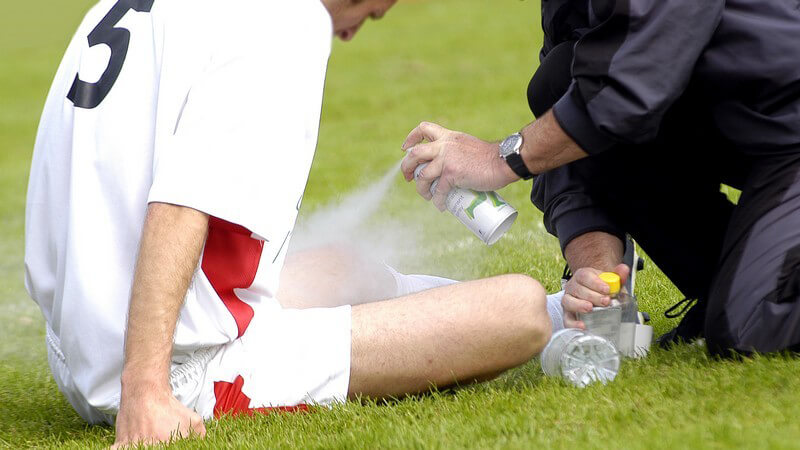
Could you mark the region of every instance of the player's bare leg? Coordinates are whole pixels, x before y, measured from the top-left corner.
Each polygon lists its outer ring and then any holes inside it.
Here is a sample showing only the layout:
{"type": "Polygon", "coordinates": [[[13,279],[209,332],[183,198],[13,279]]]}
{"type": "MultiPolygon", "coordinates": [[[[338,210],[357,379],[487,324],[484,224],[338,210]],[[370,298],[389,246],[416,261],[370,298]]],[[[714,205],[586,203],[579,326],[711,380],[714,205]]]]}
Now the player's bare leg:
{"type": "MultiPolygon", "coordinates": [[[[379,301],[395,296],[398,290],[419,290],[412,286],[399,286],[397,277],[414,277],[394,273],[391,269],[354,248],[332,245],[291,254],[287,259],[282,272],[278,299],[285,308],[332,307],[347,304],[358,305],[353,308],[350,396],[388,397],[424,391],[434,385],[442,387],[454,384],[488,380],[513,367],[524,363],[540,352],[550,337],[551,320],[545,307],[544,291],[537,281],[523,275],[507,275],[441,287],[385,301],[379,301]]],[[[407,280],[425,285],[427,280],[407,280]]],[[[437,283],[436,277],[431,277],[431,283],[437,283]]]]}
{"type": "Polygon", "coordinates": [[[302,309],[316,307],[334,307],[344,305],[354,305],[393,298],[455,282],[449,279],[423,275],[407,275],[401,274],[357,248],[334,244],[292,253],[287,257],[282,270],[277,299],[284,308],[302,309]]]}
{"type": "Polygon", "coordinates": [[[394,278],[385,265],[356,250],[340,245],[328,245],[322,247],[305,250],[289,254],[283,266],[277,298],[284,308],[301,309],[315,307],[332,307],[350,304],[352,305],[395,297],[396,285],[394,278]]]}
{"type": "Polygon", "coordinates": [[[488,379],[506,370],[527,362],[542,350],[551,335],[551,323],[545,305],[545,292],[539,283],[525,275],[504,275],[482,280],[470,281],[432,289],[396,299],[354,306],[352,310],[352,335],[350,397],[361,395],[380,398],[422,392],[433,386],[439,387],[488,379]]]}

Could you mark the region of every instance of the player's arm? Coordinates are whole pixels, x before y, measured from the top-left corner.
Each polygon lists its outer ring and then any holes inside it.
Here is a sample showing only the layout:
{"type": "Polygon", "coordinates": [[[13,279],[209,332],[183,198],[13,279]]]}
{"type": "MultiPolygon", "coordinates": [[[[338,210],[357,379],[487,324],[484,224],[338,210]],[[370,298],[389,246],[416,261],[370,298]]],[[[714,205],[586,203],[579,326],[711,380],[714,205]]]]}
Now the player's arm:
{"type": "Polygon", "coordinates": [[[193,209],[162,203],[151,203],[147,211],[132,288],[125,344],[125,358],[121,381],[122,385],[119,413],[116,422],[116,446],[142,442],[156,442],[167,441],[174,437],[186,437],[192,432],[201,436],[206,433],[201,417],[178,402],[173,395],[169,383],[169,378],[174,332],[185,295],[198,263],[208,230],[208,215],[193,209]]]}

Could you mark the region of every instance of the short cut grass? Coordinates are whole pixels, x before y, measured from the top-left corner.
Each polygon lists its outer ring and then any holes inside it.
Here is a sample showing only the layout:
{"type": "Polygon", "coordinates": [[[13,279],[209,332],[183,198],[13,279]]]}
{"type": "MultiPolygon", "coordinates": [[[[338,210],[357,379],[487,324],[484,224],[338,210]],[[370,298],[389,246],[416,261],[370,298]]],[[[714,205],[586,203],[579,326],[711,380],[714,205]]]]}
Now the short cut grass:
{"type": "MultiPolygon", "coordinates": [[[[283,414],[213,421],[204,442],[178,442],[176,448],[655,448],[797,448],[800,437],[800,362],[789,356],[756,357],[739,362],[711,360],[700,346],[681,346],[671,351],[654,350],[647,360],[626,362],[614,383],[580,390],[542,376],[536,360],[493,382],[387,402],[354,402],[305,414],[283,414]]],[[[351,44],[336,43],[329,68],[320,140],[302,212],[303,217],[336,197],[373,180],[401,157],[399,147],[407,132],[422,120],[429,120],[488,139],[500,139],[531,120],[525,97],[525,85],[536,66],[541,37],[538,1],[509,0],[403,0],[378,24],[368,24],[351,44]]],[[[23,234],[25,187],[37,122],[48,88],[67,43],[91,0],[6,2],[0,21],[0,270],[0,447],[104,448],[113,442],[113,428],[85,425],[60,394],[49,373],[45,355],[43,319],[23,289],[23,234]]],[[[493,247],[485,247],[449,215],[438,213],[399,178],[375,223],[399,222],[419,236],[418,252],[403,262],[401,270],[470,278],[510,272],[526,273],[538,279],[551,291],[556,290],[563,262],[556,241],[542,228],[541,215],[528,202],[529,183],[517,183],[501,192],[521,213],[510,233],[493,247]]],[[[659,314],[682,296],[652,263],[639,277],[638,291],[642,308],[652,313],[657,334],[675,325],[659,314]]]]}

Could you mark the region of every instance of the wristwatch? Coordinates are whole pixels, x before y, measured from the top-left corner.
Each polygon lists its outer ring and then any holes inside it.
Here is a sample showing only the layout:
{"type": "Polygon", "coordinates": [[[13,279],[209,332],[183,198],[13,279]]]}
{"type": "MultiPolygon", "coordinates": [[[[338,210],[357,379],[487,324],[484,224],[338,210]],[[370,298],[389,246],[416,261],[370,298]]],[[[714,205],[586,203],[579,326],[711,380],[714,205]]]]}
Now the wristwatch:
{"type": "Polygon", "coordinates": [[[523,136],[519,133],[514,133],[506,138],[500,143],[499,150],[500,155],[515,173],[523,179],[528,180],[534,176],[525,165],[520,153],[523,143],[523,136]]]}

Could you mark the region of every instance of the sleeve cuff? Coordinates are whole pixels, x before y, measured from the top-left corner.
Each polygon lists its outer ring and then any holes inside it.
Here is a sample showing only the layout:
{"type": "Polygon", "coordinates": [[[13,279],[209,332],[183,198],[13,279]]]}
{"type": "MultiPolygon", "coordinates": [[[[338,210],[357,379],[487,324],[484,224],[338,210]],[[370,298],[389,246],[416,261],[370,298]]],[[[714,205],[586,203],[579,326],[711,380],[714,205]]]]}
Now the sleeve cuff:
{"type": "Polygon", "coordinates": [[[568,90],[556,103],[552,109],[555,118],[564,131],[585,151],[590,154],[596,154],[605,151],[616,143],[613,139],[599,130],[590,116],[573,80],[568,90]]]}
{"type": "Polygon", "coordinates": [[[584,209],[575,210],[562,214],[554,224],[555,231],[560,243],[562,254],[570,241],[579,236],[590,232],[599,231],[614,235],[624,242],[625,240],[625,232],[611,221],[602,211],[591,208],[582,208],[584,209]]]}

